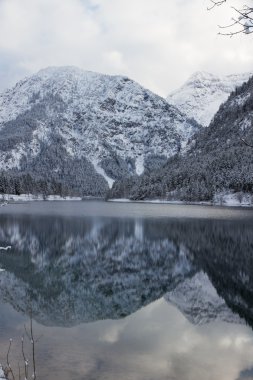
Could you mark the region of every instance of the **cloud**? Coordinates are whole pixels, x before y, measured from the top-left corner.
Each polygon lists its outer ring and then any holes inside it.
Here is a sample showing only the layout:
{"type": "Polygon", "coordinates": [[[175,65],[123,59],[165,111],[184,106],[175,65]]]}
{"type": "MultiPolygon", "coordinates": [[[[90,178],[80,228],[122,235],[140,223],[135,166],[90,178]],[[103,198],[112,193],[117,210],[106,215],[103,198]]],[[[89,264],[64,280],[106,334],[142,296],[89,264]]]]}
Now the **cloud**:
{"type": "MultiPolygon", "coordinates": [[[[252,380],[252,369],[253,341],[251,329],[247,326],[224,323],[218,321],[204,326],[192,326],[176,308],[162,299],[160,299],[124,319],[99,321],[92,323],[82,324],[71,328],[45,327],[35,323],[34,327],[38,337],[43,334],[43,339],[39,342],[38,361],[44,364],[40,369],[41,378],[48,372],[53,373],[57,372],[59,378],[83,378],[100,380],[105,379],[115,380],[129,378],[138,380],[157,379],[163,380],[168,379],[193,380],[213,379],[232,380],[230,379],[252,380]],[[223,345],[225,339],[231,343],[227,346],[223,345]],[[237,345],[238,340],[242,343],[237,345]]],[[[0,342],[0,348],[5,349],[5,343],[3,338],[0,342]]],[[[23,324],[19,321],[20,333],[23,329],[23,324]]],[[[5,307],[2,314],[6,314],[5,307]]]]}
{"type": "Polygon", "coordinates": [[[232,15],[231,10],[225,6],[210,12],[206,11],[208,0],[175,1],[159,0],[23,0],[0,0],[0,89],[13,84],[24,76],[32,74],[42,68],[53,65],[75,65],[84,69],[111,74],[121,74],[129,76],[160,95],[166,96],[168,92],[180,85],[193,71],[202,70],[218,73],[228,73],[250,71],[253,63],[252,36],[240,36],[230,39],[217,35],[217,24],[225,24],[232,15]]]}

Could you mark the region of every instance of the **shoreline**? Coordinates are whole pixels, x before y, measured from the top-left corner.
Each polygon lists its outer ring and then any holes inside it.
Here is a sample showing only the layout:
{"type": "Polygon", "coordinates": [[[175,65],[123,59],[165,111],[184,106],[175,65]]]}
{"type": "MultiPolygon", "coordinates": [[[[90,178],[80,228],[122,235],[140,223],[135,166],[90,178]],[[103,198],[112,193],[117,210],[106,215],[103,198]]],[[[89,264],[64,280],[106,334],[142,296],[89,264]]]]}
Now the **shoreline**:
{"type": "Polygon", "coordinates": [[[0,204],[2,201],[2,206],[9,204],[32,202],[41,201],[75,201],[96,200],[100,200],[104,198],[90,197],[92,196],[82,197],[76,197],[68,196],[64,197],[57,195],[49,195],[45,197],[43,195],[23,194],[18,195],[8,194],[4,194],[0,200],[0,204]]]}
{"type": "Polygon", "coordinates": [[[133,200],[127,199],[120,198],[116,199],[108,199],[107,202],[122,203],[136,203],[143,204],[147,203],[149,204],[180,205],[188,205],[218,207],[227,207],[248,208],[252,208],[253,210],[253,203],[248,203],[222,202],[224,203],[218,202],[205,201],[195,202],[180,201],[174,200],[176,201],[162,200],[157,199],[149,200],[133,200]]]}
{"type": "Polygon", "coordinates": [[[0,207],[3,207],[9,204],[28,203],[26,202],[49,201],[70,201],[74,202],[87,201],[102,201],[112,203],[135,203],[139,204],[176,205],[185,205],[217,207],[226,207],[249,208],[253,208],[253,203],[249,202],[249,198],[246,194],[245,198],[240,201],[236,198],[236,194],[228,194],[223,199],[219,198],[213,201],[193,201],[195,202],[186,201],[158,199],[133,200],[126,198],[122,198],[108,199],[89,196],[83,197],[74,197],[68,196],[64,197],[57,195],[50,195],[45,198],[43,195],[21,194],[22,195],[5,194],[0,201],[0,207]]]}

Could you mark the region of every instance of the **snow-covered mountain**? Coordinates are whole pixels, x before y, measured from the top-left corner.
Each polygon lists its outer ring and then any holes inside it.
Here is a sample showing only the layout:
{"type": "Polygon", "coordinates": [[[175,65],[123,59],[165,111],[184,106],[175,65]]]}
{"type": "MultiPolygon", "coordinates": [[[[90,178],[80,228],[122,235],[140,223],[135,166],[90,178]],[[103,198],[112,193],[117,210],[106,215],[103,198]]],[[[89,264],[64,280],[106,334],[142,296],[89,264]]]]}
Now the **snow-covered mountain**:
{"type": "Polygon", "coordinates": [[[210,281],[206,273],[200,271],[191,278],[188,278],[182,282],[173,290],[165,295],[165,299],[176,306],[192,324],[200,325],[216,321],[222,321],[230,323],[245,323],[237,314],[233,313],[222,298],[218,295],[216,290],[210,281]]]}
{"type": "Polygon", "coordinates": [[[57,180],[71,176],[71,183],[75,182],[75,176],[79,178],[85,177],[84,183],[95,183],[92,179],[96,178],[96,186],[101,188],[101,192],[106,191],[107,186],[112,184],[114,180],[133,173],[141,174],[145,166],[158,164],[176,153],[186,144],[188,139],[198,128],[197,122],[188,120],[186,116],[176,108],[170,105],[163,99],[126,77],[104,75],[85,71],[72,67],[52,67],[43,70],[19,83],[13,88],[0,95],[0,170],[17,170],[45,177],[50,176],[57,180]]]}
{"type": "Polygon", "coordinates": [[[167,196],[172,200],[196,201],[223,201],[223,196],[229,196],[241,202],[247,195],[252,193],[253,185],[253,156],[252,152],[253,140],[253,76],[249,80],[232,92],[227,101],[221,105],[209,126],[200,130],[191,141],[185,155],[179,155],[175,158],[170,159],[160,170],[147,173],[127,183],[127,191],[125,191],[124,181],[116,182],[109,196],[117,198],[131,198],[136,200],[148,198],[153,199],[159,197],[163,198],[167,196]]]}
{"type": "Polygon", "coordinates": [[[233,74],[233,75],[220,76],[205,72],[195,72],[182,87],[174,91],[167,97],[167,101],[177,107],[189,117],[193,117],[199,123],[204,126],[208,126],[222,103],[224,103],[228,98],[231,92],[235,91],[235,88],[240,86],[249,79],[252,73],[233,74]]]}

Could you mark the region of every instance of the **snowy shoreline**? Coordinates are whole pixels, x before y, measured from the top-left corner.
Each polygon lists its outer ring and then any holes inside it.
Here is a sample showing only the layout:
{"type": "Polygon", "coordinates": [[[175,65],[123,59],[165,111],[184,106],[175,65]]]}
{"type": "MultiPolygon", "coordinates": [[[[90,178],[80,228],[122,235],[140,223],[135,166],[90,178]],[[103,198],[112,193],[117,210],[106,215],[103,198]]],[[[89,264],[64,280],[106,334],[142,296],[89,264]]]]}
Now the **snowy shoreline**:
{"type": "Polygon", "coordinates": [[[208,206],[213,207],[211,206],[230,207],[253,208],[253,204],[228,203],[224,203],[204,202],[196,202],[176,201],[156,200],[141,200],[137,201],[126,199],[109,199],[108,202],[121,203],[129,203],[150,204],[158,204],[179,205],[187,205],[204,206],[208,206]]]}
{"type": "Polygon", "coordinates": [[[93,197],[72,197],[70,196],[62,197],[58,195],[51,195],[44,197],[43,195],[23,194],[18,195],[10,194],[5,194],[0,197],[0,202],[5,203],[25,202],[36,201],[79,201],[87,199],[97,199],[93,197]]]}
{"type": "MultiPolygon", "coordinates": [[[[137,200],[133,200],[126,198],[122,198],[108,199],[107,202],[122,203],[137,203],[160,204],[183,205],[195,205],[212,206],[235,207],[244,207],[253,208],[253,196],[250,194],[243,194],[243,195],[236,193],[233,194],[229,193],[219,193],[221,194],[216,194],[213,201],[199,201],[192,202],[176,200],[156,199],[137,200]]],[[[0,206],[4,206],[10,203],[41,201],[84,201],[88,200],[93,201],[98,200],[103,201],[106,199],[89,196],[85,197],[72,197],[70,196],[62,197],[58,195],[50,195],[45,198],[43,195],[21,194],[22,195],[4,194],[0,200],[0,206]]]]}
{"type": "Polygon", "coordinates": [[[151,200],[132,200],[125,198],[112,199],[108,199],[108,202],[125,203],[139,203],[160,204],[183,205],[195,205],[210,206],[233,207],[240,207],[253,208],[253,203],[249,194],[247,194],[240,200],[237,194],[226,194],[221,197],[219,196],[215,196],[214,201],[201,201],[191,202],[175,200],[149,199],[151,200]]]}

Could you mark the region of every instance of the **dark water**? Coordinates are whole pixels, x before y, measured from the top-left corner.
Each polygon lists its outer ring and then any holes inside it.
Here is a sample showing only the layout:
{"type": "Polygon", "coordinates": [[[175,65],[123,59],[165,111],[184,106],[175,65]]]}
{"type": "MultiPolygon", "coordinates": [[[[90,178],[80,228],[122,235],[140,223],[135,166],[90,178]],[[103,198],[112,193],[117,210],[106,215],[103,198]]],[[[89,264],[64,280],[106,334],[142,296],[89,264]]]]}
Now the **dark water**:
{"type": "MultiPolygon", "coordinates": [[[[40,338],[36,343],[36,365],[39,379],[71,379],[154,380],[253,379],[253,210],[190,206],[103,203],[99,202],[39,202],[5,207],[0,209],[0,246],[12,245],[12,250],[0,252],[0,268],[4,269],[0,274],[0,362],[5,363],[9,337],[13,339],[11,360],[16,370],[18,361],[22,364],[20,339],[24,332],[24,324],[29,325],[29,314],[32,309],[35,336],[40,338]]],[[[28,354],[31,350],[30,344],[26,338],[25,350],[28,354]]]]}

